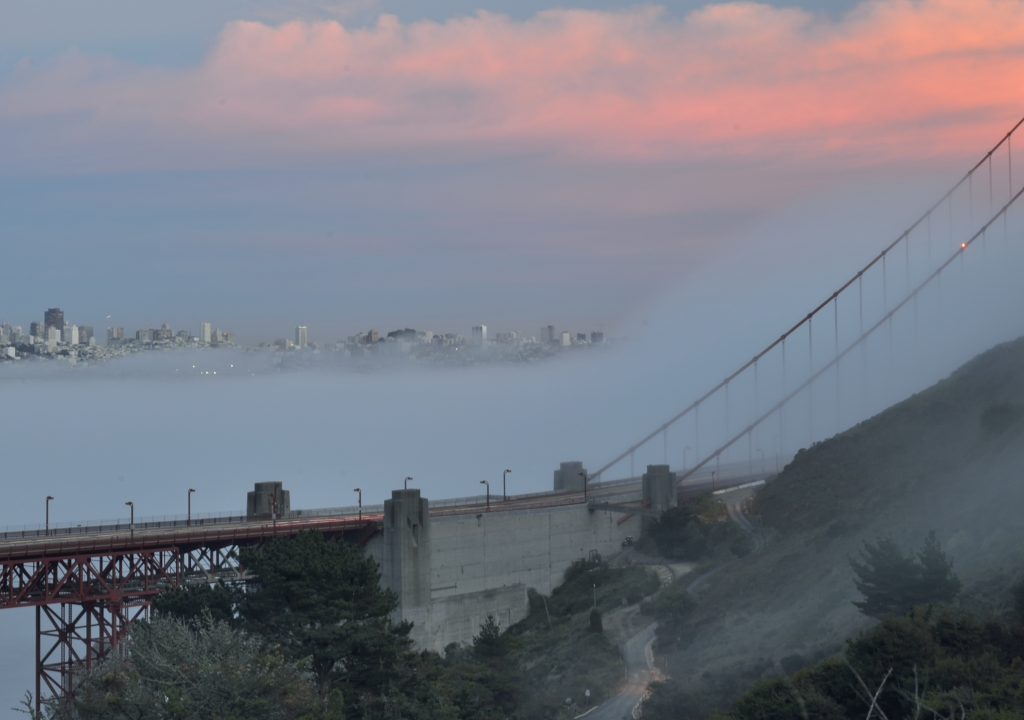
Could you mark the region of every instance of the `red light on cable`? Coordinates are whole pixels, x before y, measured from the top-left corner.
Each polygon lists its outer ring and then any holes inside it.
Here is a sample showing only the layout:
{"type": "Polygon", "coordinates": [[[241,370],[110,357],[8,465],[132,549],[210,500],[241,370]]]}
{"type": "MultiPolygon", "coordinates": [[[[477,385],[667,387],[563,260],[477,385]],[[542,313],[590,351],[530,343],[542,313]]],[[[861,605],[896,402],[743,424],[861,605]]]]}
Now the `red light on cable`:
{"type": "Polygon", "coordinates": [[[961,245],[961,249],[964,250],[966,249],[968,245],[967,244],[966,242],[962,242],[961,245]]]}

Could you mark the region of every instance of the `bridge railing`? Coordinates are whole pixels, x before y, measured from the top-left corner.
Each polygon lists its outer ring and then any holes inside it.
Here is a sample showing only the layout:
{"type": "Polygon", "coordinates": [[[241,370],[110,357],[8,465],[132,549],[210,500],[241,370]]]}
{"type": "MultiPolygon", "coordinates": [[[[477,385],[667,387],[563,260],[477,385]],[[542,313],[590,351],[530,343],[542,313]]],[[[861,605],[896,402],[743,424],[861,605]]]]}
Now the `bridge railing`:
{"type": "MultiPolygon", "coordinates": [[[[250,518],[245,513],[208,513],[201,515],[193,515],[190,519],[184,515],[148,517],[138,520],[133,524],[126,519],[102,520],[93,524],[73,523],[51,524],[48,532],[43,525],[28,526],[21,528],[6,528],[0,535],[0,541],[45,537],[55,537],[75,535],[89,535],[133,530],[140,531],[150,529],[171,529],[191,527],[207,527],[243,523],[253,521],[262,521],[266,518],[250,518]]],[[[302,509],[280,514],[279,519],[292,519],[326,517],[357,517],[360,512],[359,507],[341,507],[337,508],[302,509]]],[[[383,504],[363,505],[362,515],[374,515],[383,512],[383,504]]]]}
{"type": "MultiPolygon", "coordinates": [[[[147,516],[131,524],[127,519],[101,520],[94,523],[53,523],[48,530],[42,525],[7,528],[0,532],[0,542],[45,537],[62,537],[124,532],[133,529],[139,531],[158,529],[208,528],[220,525],[230,525],[249,522],[262,522],[266,518],[251,518],[238,510],[215,513],[192,514],[191,519],[185,515],[147,516]]],[[[361,513],[366,516],[383,514],[384,503],[357,505],[293,510],[279,515],[280,520],[334,517],[356,517],[361,513]]],[[[430,500],[431,508],[445,509],[463,506],[473,507],[486,504],[487,496],[483,494],[430,500]]],[[[611,497],[617,488],[625,488],[640,481],[640,477],[592,482],[590,491],[611,497]]],[[[510,501],[522,501],[549,499],[580,494],[572,491],[538,491],[540,492],[509,494],[510,501]]],[[[742,463],[722,464],[721,479],[742,475],[746,466],[742,463]]],[[[491,503],[502,502],[500,493],[491,492],[491,503]]]]}

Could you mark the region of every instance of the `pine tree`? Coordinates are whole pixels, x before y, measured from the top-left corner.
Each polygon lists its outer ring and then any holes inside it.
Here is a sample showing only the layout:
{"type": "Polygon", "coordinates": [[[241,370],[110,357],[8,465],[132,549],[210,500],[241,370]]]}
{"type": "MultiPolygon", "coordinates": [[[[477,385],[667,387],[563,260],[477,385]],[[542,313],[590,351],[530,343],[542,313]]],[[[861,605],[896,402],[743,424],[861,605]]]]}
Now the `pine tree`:
{"type": "Polygon", "coordinates": [[[485,621],[480,628],[480,633],[473,640],[473,650],[479,657],[499,657],[508,653],[507,641],[503,636],[500,627],[492,615],[488,615],[485,621]]]}
{"type": "Polygon", "coordinates": [[[927,537],[924,545],[918,555],[918,560],[921,567],[921,593],[929,598],[929,602],[944,602],[949,601],[956,597],[961,588],[962,584],[958,577],[953,573],[951,560],[943,552],[933,530],[927,537]]]}
{"type": "Polygon", "coordinates": [[[873,544],[866,541],[860,559],[849,559],[855,574],[855,584],[865,599],[853,603],[866,615],[879,619],[908,614],[915,606],[952,600],[959,592],[961,583],[952,570],[952,563],[942,551],[933,531],[928,536],[922,549],[914,556],[905,555],[897,543],[892,538],[880,538],[873,544]]]}
{"type": "Polygon", "coordinates": [[[393,668],[411,647],[409,623],[393,624],[389,616],[398,604],[395,594],[381,588],[377,563],[358,548],[339,540],[330,540],[317,533],[303,533],[292,539],[275,539],[258,546],[243,548],[240,561],[255,577],[239,604],[239,615],[242,627],[252,633],[274,640],[291,658],[309,658],[322,693],[335,686],[349,699],[361,694],[381,695],[393,680],[393,668]]]}

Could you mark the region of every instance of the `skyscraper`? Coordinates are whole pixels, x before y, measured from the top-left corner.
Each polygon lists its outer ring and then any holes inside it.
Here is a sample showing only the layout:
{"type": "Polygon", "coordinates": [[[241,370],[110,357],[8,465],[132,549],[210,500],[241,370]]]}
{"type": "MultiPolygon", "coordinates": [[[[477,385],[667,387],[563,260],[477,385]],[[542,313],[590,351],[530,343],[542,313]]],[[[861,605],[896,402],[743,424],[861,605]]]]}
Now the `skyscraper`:
{"type": "Polygon", "coordinates": [[[212,341],[212,324],[208,322],[204,322],[201,324],[200,341],[205,344],[210,344],[212,341]]]}
{"type": "Polygon", "coordinates": [[[472,327],[472,341],[475,346],[484,346],[487,341],[487,325],[480,325],[472,327]]]}
{"type": "Polygon", "coordinates": [[[59,308],[50,308],[45,311],[44,316],[44,328],[48,330],[51,327],[55,328],[60,332],[62,332],[64,328],[64,312],[59,308]]]}
{"type": "Polygon", "coordinates": [[[123,343],[125,337],[124,328],[122,327],[107,327],[107,346],[118,345],[123,343]]]}
{"type": "Polygon", "coordinates": [[[304,325],[300,325],[295,328],[295,345],[300,349],[308,346],[308,327],[304,325]]]}

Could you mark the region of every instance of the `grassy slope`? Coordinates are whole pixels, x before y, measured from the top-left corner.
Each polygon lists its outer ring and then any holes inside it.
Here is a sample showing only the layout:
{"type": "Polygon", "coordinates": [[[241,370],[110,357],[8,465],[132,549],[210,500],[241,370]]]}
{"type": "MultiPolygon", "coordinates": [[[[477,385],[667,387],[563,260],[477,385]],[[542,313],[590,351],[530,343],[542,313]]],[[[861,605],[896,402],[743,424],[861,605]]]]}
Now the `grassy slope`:
{"type": "Polygon", "coordinates": [[[1024,389],[1024,339],[997,347],[970,362],[949,378],[840,435],[800,453],[778,479],[761,492],[754,506],[772,537],[764,552],[730,564],[717,575],[693,614],[686,634],[688,643],[662,659],[673,680],[697,691],[731,686],[740,689],[749,679],[779,671],[781,660],[809,659],[836,649],[851,632],[867,624],[850,603],[857,597],[846,558],[858,552],[863,540],[887,533],[909,547],[918,547],[928,529],[935,529],[963,579],[982,601],[977,582],[984,579],[989,594],[1008,582],[1024,565],[1024,389]]]}

